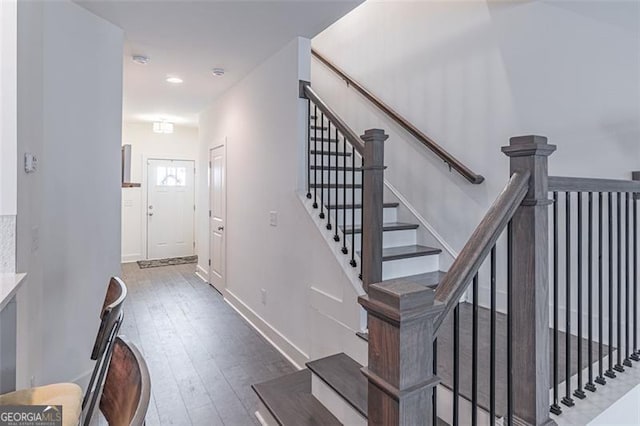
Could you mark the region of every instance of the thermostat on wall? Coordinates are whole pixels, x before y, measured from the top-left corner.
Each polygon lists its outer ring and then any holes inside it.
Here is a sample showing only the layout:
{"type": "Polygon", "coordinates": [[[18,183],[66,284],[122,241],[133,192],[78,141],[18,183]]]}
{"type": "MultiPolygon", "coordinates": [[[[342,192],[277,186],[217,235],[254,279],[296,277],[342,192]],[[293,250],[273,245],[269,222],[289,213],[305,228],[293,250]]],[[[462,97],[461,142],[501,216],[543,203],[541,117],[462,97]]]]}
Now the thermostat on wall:
{"type": "Polygon", "coordinates": [[[34,155],[29,153],[25,153],[25,172],[28,173],[32,173],[36,171],[37,169],[37,157],[34,155]]]}

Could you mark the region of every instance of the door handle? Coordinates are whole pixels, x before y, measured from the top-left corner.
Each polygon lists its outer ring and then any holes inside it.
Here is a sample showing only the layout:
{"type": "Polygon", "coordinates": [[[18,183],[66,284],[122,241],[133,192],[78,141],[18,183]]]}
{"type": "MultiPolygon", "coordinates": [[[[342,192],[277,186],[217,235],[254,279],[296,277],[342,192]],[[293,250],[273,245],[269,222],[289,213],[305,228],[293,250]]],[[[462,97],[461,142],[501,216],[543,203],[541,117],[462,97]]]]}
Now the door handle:
{"type": "Polygon", "coordinates": [[[217,230],[219,231],[223,231],[224,230],[224,226],[218,226],[217,230]]]}
{"type": "Polygon", "coordinates": [[[151,212],[147,214],[149,215],[147,216],[153,216],[153,213],[151,212]]]}

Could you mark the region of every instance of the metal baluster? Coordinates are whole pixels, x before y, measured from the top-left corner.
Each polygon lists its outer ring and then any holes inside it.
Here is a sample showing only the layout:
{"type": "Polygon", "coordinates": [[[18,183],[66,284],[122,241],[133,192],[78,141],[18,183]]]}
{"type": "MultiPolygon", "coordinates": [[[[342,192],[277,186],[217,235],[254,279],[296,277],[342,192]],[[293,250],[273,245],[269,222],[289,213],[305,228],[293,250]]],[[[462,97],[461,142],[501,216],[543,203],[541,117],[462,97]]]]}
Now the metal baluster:
{"type": "Polygon", "coordinates": [[[571,393],[571,329],[571,193],[566,191],[565,196],[565,247],[566,257],[565,261],[566,265],[565,275],[566,279],[565,286],[565,366],[565,395],[561,401],[564,405],[571,407],[575,405],[571,393]]]}
{"type": "Polygon", "coordinates": [[[513,298],[512,283],[512,278],[513,258],[512,254],[513,240],[512,221],[510,221],[507,230],[507,244],[508,248],[507,257],[507,338],[507,425],[512,426],[514,414],[513,407],[513,362],[512,339],[513,328],[512,313],[513,298]]]}
{"type": "MultiPolygon", "coordinates": [[[[438,425],[437,406],[437,389],[438,385],[433,387],[432,402],[432,425],[438,425]]],[[[435,377],[437,377],[437,364],[438,366],[437,355],[438,350],[437,338],[433,342],[433,372],[435,377]]]]}
{"type": "Polygon", "coordinates": [[[580,399],[584,399],[586,395],[583,390],[583,386],[582,371],[583,367],[582,346],[582,318],[583,276],[583,240],[582,236],[583,228],[583,201],[582,192],[578,192],[577,195],[577,255],[577,317],[577,365],[577,388],[574,392],[574,396],[580,399]]]}
{"type": "MultiPolygon", "coordinates": [[[[359,250],[362,256],[363,251],[362,249],[364,238],[364,233],[373,231],[369,229],[367,231],[364,227],[363,215],[365,206],[363,197],[365,188],[364,187],[364,157],[360,157],[360,179],[361,185],[360,198],[360,202],[362,206],[360,210],[360,222],[361,232],[360,245],[359,250]]],[[[363,263],[361,257],[360,262],[360,269],[359,278],[362,279],[362,271],[363,263]]],[[[353,192],[355,193],[355,182],[354,184],[353,192]]]]}
{"type": "Polygon", "coordinates": [[[490,259],[490,414],[490,426],[495,426],[495,401],[496,397],[495,393],[496,383],[496,332],[496,246],[494,245],[491,250],[490,259]]]}
{"type": "Polygon", "coordinates": [[[559,338],[559,329],[558,325],[559,321],[559,299],[558,295],[559,291],[558,245],[558,234],[559,230],[558,221],[558,192],[553,192],[553,304],[554,308],[553,313],[553,402],[550,408],[550,412],[557,415],[561,414],[562,410],[559,404],[559,393],[558,389],[559,381],[558,369],[559,363],[559,352],[558,348],[559,338]]]}
{"type": "Polygon", "coordinates": [[[630,357],[631,350],[630,349],[630,317],[629,313],[630,309],[630,294],[629,290],[630,270],[629,266],[630,258],[630,218],[629,214],[630,202],[630,194],[626,192],[625,196],[626,200],[625,201],[625,359],[623,363],[624,366],[631,367],[632,365],[630,357]]]}
{"type": "Polygon", "coordinates": [[[589,192],[588,195],[588,213],[587,217],[588,227],[588,281],[588,312],[587,316],[588,320],[588,349],[587,353],[588,357],[588,381],[585,385],[585,389],[592,392],[595,392],[596,388],[593,382],[593,358],[592,354],[593,338],[593,256],[593,193],[589,192]]]}
{"type": "MultiPolygon", "coordinates": [[[[355,191],[351,191],[352,199],[352,218],[351,227],[352,245],[350,265],[354,267],[358,266],[355,260],[355,253],[356,249],[355,244],[355,228],[356,230],[355,221],[355,204],[356,206],[355,197],[355,191]]],[[[351,155],[352,175],[352,182],[355,183],[355,172],[356,168],[355,159],[355,149],[353,145],[351,145],[351,149],[352,157],[351,155]]],[[[343,160],[343,164],[347,165],[346,164],[346,155],[343,160]]]]}
{"type": "Polygon", "coordinates": [[[622,327],[621,323],[622,317],[621,313],[622,281],[622,234],[621,229],[622,215],[622,193],[617,193],[617,224],[616,222],[617,235],[616,239],[617,251],[616,263],[617,269],[617,289],[616,293],[617,307],[616,316],[617,322],[617,362],[613,369],[619,372],[624,372],[624,368],[622,364],[622,327]]]}
{"type": "Polygon", "coordinates": [[[638,194],[634,194],[633,197],[633,270],[633,284],[634,292],[633,311],[634,323],[633,346],[634,350],[631,359],[636,361],[640,361],[640,349],[638,345],[638,321],[637,312],[638,298],[637,275],[638,254],[637,247],[637,233],[638,229],[637,216],[637,206],[638,194]]]}
{"type": "Polygon", "coordinates": [[[453,370],[453,426],[457,426],[459,423],[459,351],[459,327],[460,323],[459,304],[454,308],[453,323],[453,359],[454,363],[453,370]]]}
{"type": "Polygon", "coordinates": [[[325,219],[324,206],[325,201],[324,196],[324,175],[325,169],[324,158],[325,154],[324,147],[325,142],[324,139],[324,125],[325,121],[324,112],[321,115],[321,126],[320,130],[321,134],[321,168],[320,185],[321,197],[320,207],[321,211],[319,216],[321,219],[325,219]]]}
{"type": "Polygon", "coordinates": [[[318,129],[317,118],[318,118],[317,107],[318,106],[314,105],[314,186],[313,184],[314,191],[313,200],[314,198],[313,208],[318,208],[317,197],[317,186],[318,180],[317,176],[318,168],[318,154],[317,143],[318,137],[317,133],[318,129]]]}
{"type": "Polygon", "coordinates": [[[472,310],[473,308],[472,317],[472,408],[471,406],[472,414],[471,420],[472,426],[477,426],[477,412],[478,402],[477,398],[478,390],[478,305],[478,274],[476,274],[473,279],[473,301],[472,310]]]}
{"type": "MultiPolygon", "coordinates": [[[[328,135],[327,139],[328,147],[327,158],[328,156],[327,177],[327,202],[326,200],[327,213],[326,215],[327,219],[326,230],[332,230],[331,217],[331,201],[332,203],[331,192],[332,187],[331,180],[332,154],[331,133],[331,122],[328,122],[328,135]]],[[[334,199],[337,199],[338,195],[337,182],[336,178],[335,187],[335,195],[334,199]]]]}
{"type": "Polygon", "coordinates": [[[615,378],[616,374],[613,370],[613,294],[613,214],[613,194],[608,192],[608,309],[608,317],[609,321],[608,332],[608,369],[605,373],[605,376],[611,378],[615,378]]]}
{"type": "Polygon", "coordinates": [[[307,140],[307,162],[308,160],[307,169],[307,192],[306,196],[308,200],[312,198],[311,189],[311,166],[312,168],[311,161],[311,100],[307,99],[308,112],[307,131],[308,129],[307,140]]]}
{"type": "MultiPolygon", "coordinates": [[[[343,239],[342,254],[348,254],[346,233],[347,229],[346,224],[347,208],[346,191],[343,191],[343,239]]],[[[344,157],[342,166],[343,168],[343,182],[347,182],[347,172],[346,157],[344,157]]],[[[347,147],[346,138],[347,137],[343,136],[343,152],[347,153],[347,147]]],[[[356,207],[352,206],[352,209],[356,207]]]]}
{"type": "Polygon", "coordinates": [[[599,191],[598,196],[598,279],[598,359],[599,357],[598,366],[598,376],[595,380],[596,384],[605,385],[606,381],[603,374],[604,369],[603,362],[603,342],[604,338],[603,327],[603,283],[604,279],[603,266],[603,206],[604,202],[603,193],[599,191]]]}
{"type": "MultiPolygon", "coordinates": [[[[338,130],[339,129],[335,128],[335,170],[334,170],[336,186],[334,204],[335,202],[335,224],[334,241],[339,242],[340,238],[338,233],[339,223],[338,224],[339,218],[339,200],[338,193],[339,171],[339,162],[340,164],[338,153],[339,155],[339,139],[338,130]]],[[[346,185],[346,180],[343,180],[343,185],[346,185]]]]}

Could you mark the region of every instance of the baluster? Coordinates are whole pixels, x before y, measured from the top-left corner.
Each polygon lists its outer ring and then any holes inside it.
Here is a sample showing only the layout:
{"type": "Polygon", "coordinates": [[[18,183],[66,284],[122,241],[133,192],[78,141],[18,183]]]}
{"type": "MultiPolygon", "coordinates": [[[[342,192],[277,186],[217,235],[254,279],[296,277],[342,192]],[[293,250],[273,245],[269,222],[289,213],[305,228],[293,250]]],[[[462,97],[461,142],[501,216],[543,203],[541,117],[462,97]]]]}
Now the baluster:
{"type": "Polygon", "coordinates": [[[553,304],[554,308],[553,315],[553,402],[550,408],[550,412],[557,415],[561,414],[562,410],[559,404],[559,394],[558,390],[559,380],[558,370],[559,362],[559,352],[558,348],[559,340],[559,299],[558,295],[559,291],[558,245],[558,234],[559,230],[558,221],[558,192],[553,192],[553,304]]]}
{"type": "Polygon", "coordinates": [[[495,426],[495,401],[496,397],[495,393],[496,383],[496,332],[496,250],[496,246],[494,245],[491,250],[490,259],[490,341],[490,421],[490,426],[495,426]]]}
{"type": "MultiPolygon", "coordinates": [[[[339,216],[339,194],[338,190],[339,182],[339,165],[340,163],[338,153],[339,155],[339,139],[338,130],[336,126],[335,131],[335,168],[334,172],[336,185],[335,188],[335,196],[334,200],[335,206],[335,224],[334,241],[339,242],[340,238],[338,233],[339,223],[338,224],[339,216]]],[[[347,186],[346,185],[346,180],[343,180],[343,185],[347,186]]]]}
{"type": "MultiPolygon", "coordinates": [[[[332,155],[331,132],[331,122],[329,121],[327,126],[328,130],[328,135],[327,139],[328,147],[327,155],[328,165],[326,170],[327,174],[327,199],[326,203],[327,213],[326,215],[327,219],[326,230],[332,230],[331,217],[331,208],[330,208],[332,201],[331,193],[332,185],[331,175],[332,161],[332,155]]],[[[335,188],[335,193],[334,200],[338,197],[337,181],[336,179],[335,188]]]]}
{"type": "Polygon", "coordinates": [[[571,305],[571,192],[565,192],[565,213],[566,217],[565,222],[565,245],[566,257],[565,261],[566,265],[565,275],[566,279],[565,286],[565,364],[565,395],[560,402],[569,407],[574,406],[574,401],[571,395],[571,305]]]}
{"type": "Polygon", "coordinates": [[[608,315],[609,322],[608,329],[608,369],[605,373],[605,376],[611,378],[615,378],[616,374],[613,370],[613,295],[613,215],[613,194],[608,192],[608,306],[609,310],[608,315]]]}
{"type": "Polygon", "coordinates": [[[459,304],[454,308],[453,321],[453,360],[454,364],[453,369],[453,426],[459,425],[459,353],[459,327],[460,323],[459,304]]]}
{"type": "Polygon", "coordinates": [[[630,307],[630,294],[629,290],[630,270],[629,266],[630,258],[630,218],[629,214],[630,202],[630,194],[626,192],[625,197],[625,359],[623,363],[624,366],[631,367],[632,365],[630,357],[630,317],[629,313],[630,307]]]}
{"type": "Polygon", "coordinates": [[[595,392],[596,388],[593,382],[593,358],[592,354],[593,336],[593,254],[593,193],[589,192],[588,195],[588,213],[587,217],[588,227],[588,299],[588,366],[588,381],[585,386],[585,389],[592,392],[595,392]]]}
{"type": "Polygon", "coordinates": [[[582,346],[582,317],[583,277],[583,240],[582,236],[583,230],[583,201],[582,192],[578,192],[577,195],[577,254],[577,302],[577,382],[577,388],[574,392],[574,396],[580,399],[584,399],[586,395],[583,390],[582,369],[583,369],[582,346]]]}
{"type": "MultiPolygon", "coordinates": [[[[433,414],[432,419],[432,423],[434,426],[438,424],[437,407],[437,386],[434,386],[432,396],[432,410],[433,414]]],[[[437,337],[433,342],[433,376],[437,378],[437,367],[438,363],[437,358],[438,348],[437,337]]]]}
{"type": "Polygon", "coordinates": [[[637,233],[638,229],[637,216],[637,212],[638,194],[634,194],[633,201],[633,276],[634,298],[633,308],[634,326],[634,331],[633,342],[634,352],[631,358],[636,361],[640,361],[640,348],[638,345],[638,326],[637,307],[639,299],[638,298],[637,275],[638,258],[637,243],[637,233]]]}
{"type": "Polygon", "coordinates": [[[473,279],[473,284],[472,282],[473,289],[472,336],[472,408],[471,406],[472,414],[472,426],[477,426],[477,410],[478,402],[477,398],[478,390],[478,305],[478,274],[476,274],[473,279]]]}
{"type": "Polygon", "coordinates": [[[308,200],[312,198],[311,189],[311,167],[312,169],[311,160],[311,101],[307,98],[307,108],[308,112],[307,119],[308,117],[307,126],[307,186],[307,192],[306,196],[308,200]]]}
{"type": "Polygon", "coordinates": [[[616,260],[617,272],[617,285],[616,298],[617,312],[616,310],[617,318],[617,362],[613,369],[619,372],[624,372],[624,368],[622,365],[622,327],[621,323],[622,317],[621,313],[622,309],[621,303],[622,291],[622,234],[621,230],[622,214],[622,193],[617,193],[617,220],[616,224],[617,234],[616,238],[617,252],[616,260]]]}
{"type": "Polygon", "coordinates": [[[321,197],[320,208],[321,210],[319,216],[321,219],[325,219],[324,206],[325,201],[324,194],[324,181],[325,163],[324,159],[325,155],[324,145],[325,143],[324,136],[325,134],[324,129],[325,117],[323,112],[321,115],[321,126],[320,130],[321,138],[321,154],[320,152],[321,160],[321,164],[320,187],[321,197]]]}
{"type": "MultiPolygon", "coordinates": [[[[365,233],[375,231],[371,228],[365,227],[364,214],[365,210],[365,206],[364,193],[365,189],[364,166],[364,157],[361,157],[360,162],[360,169],[361,167],[360,176],[361,187],[360,196],[360,200],[362,207],[360,210],[360,216],[361,230],[362,230],[360,242],[359,252],[361,253],[360,264],[360,270],[359,277],[362,281],[363,277],[363,268],[365,263],[362,258],[366,255],[363,249],[365,241],[365,233]]],[[[382,258],[379,258],[380,264],[382,264],[382,258]]],[[[372,283],[370,280],[365,285],[372,283]]],[[[355,192],[355,188],[354,186],[353,192],[355,192]]],[[[380,273],[380,279],[382,278],[380,273]]]]}
{"type": "Polygon", "coordinates": [[[507,425],[512,426],[514,414],[513,405],[513,351],[512,338],[513,321],[512,317],[513,295],[513,281],[512,277],[513,263],[513,223],[511,219],[508,224],[507,233],[507,314],[507,425]]]}
{"type": "Polygon", "coordinates": [[[598,277],[598,335],[599,339],[598,348],[598,369],[599,373],[595,380],[595,382],[601,385],[606,385],[606,380],[603,374],[604,369],[603,360],[603,342],[604,338],[603,327],[603,282],[604,280],[603,265],[603,206],[604,202],[603,193],[599,191],[598,196],[598,277]]]}
{"type": "MultiPolygon", "coordinates": [[[[351,231],[352,241],[352,245],[350,265],[354,267],[358,266],[355,260],[355,253],[356,249],[355,242],[355,232],[356,228],[355,221],[355,207],[356,203],[355,198],[355,191],[351,191],[352,214],[351,231]]],[[[356,166],[355,149],[352,144],[351,149],[352,182],[356,182],[355,175],[356,166]]],[[[346,157],[344,157],[343,164],[347,165],[346,164],[346,157]]],[[[365,206],[361,206],[362,209],[365,206]]],[[[362,240],[362,234],[361,237],[362,240]]]]}
{"type": "MultiPolygon", "coordinates": [[[[343,239],[342,254],[348,254],[346,233],[347,231],[346,223],[347,209],[347,204],[346,191],[343,191],[343,200],[342,198],[343,206],[343,239]]],[[[343,182],[347,183],[347,162],[345,156],[342,163],[343,169],[343,182]]],[[[347,147],[346,138],[347,137],[343,136],[343,152],[347,153],[347,147]]],[[[352,205],[352,210],[356,207],[352,205]]],[[[337,205],[337,199],[336,202],[337,205]]]]}
{"type": "Polygon", "coordinates": [[[313,200],[314,198],[313,208],[318,209],[317,196],[317,186],[318,180],[317,176],[318,168],[318,150],[317,146],[318,136],[318,116],[317,107],[314,103],[314,186],[313,184],[314,191],[313,200]]]}

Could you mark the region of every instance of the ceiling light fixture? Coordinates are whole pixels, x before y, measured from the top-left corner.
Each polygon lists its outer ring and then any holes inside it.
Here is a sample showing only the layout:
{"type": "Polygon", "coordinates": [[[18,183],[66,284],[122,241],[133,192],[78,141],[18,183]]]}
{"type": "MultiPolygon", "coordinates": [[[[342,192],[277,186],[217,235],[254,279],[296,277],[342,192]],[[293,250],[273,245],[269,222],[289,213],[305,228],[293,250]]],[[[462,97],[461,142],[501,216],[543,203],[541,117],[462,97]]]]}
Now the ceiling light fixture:
{"type": "Polygon", "coordinates": [[[133,62],[134,62],[141,65],[146,65],[149,61],[149,57],[142,55],[133,55],[132,58],[133,62]]]}
{"type": "Polygon", "coordinates": [[[213,67],[212,72],[215,76],[223,76],[225,74],[225,70],[222,68],[214,68],[213,67]]]}
{"type": "Polygon", "coordinates": [[[183,80],[180,78],[176,76],[167,76],[166,81],[173,84],[178,84],[183,83],[183,80]]]}
{"type": "Polygon", "coordinates": [[[156,133],[160,133],[169,134],[173,133],[174,129],[174,124],[170,122],[166,121],[162,120],[164,121],[157,121],[153,123],[153,132],[156,133]]]}

